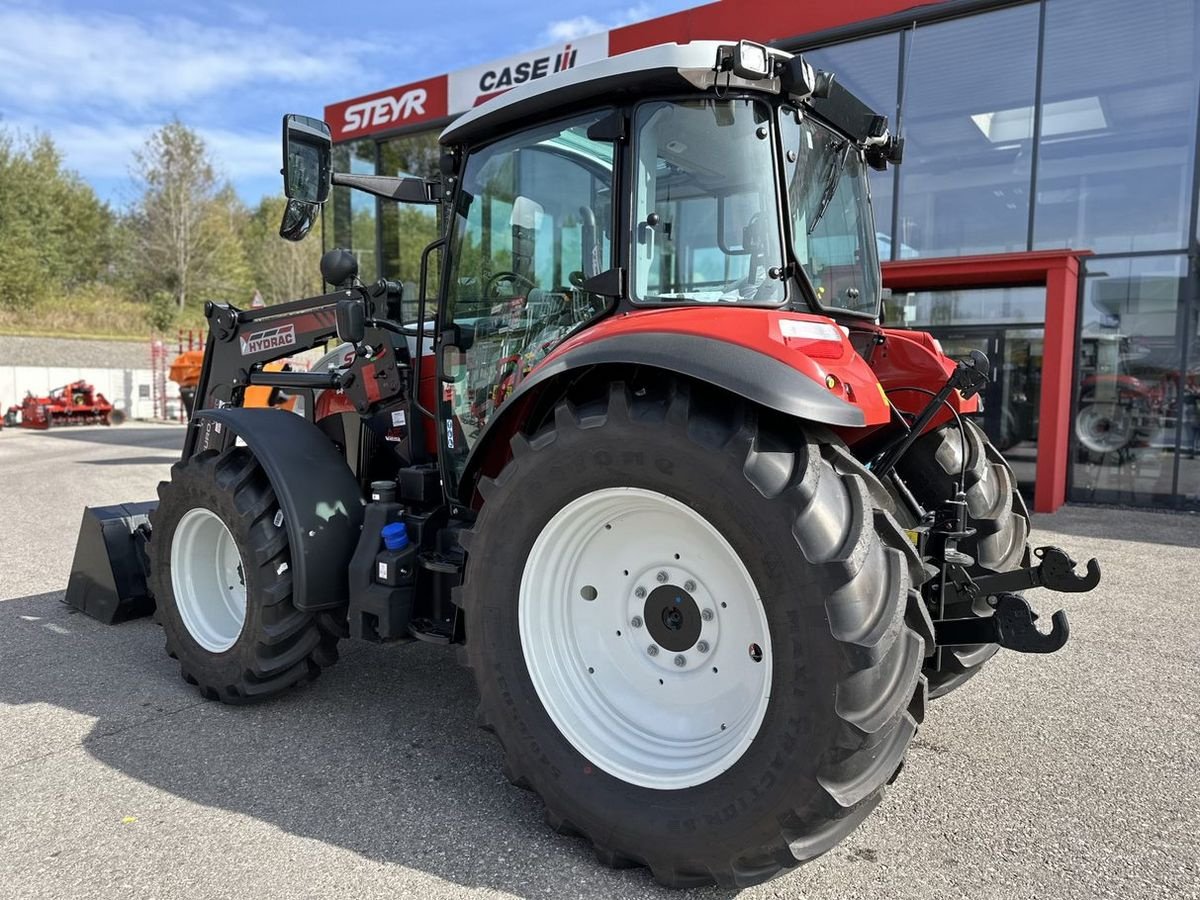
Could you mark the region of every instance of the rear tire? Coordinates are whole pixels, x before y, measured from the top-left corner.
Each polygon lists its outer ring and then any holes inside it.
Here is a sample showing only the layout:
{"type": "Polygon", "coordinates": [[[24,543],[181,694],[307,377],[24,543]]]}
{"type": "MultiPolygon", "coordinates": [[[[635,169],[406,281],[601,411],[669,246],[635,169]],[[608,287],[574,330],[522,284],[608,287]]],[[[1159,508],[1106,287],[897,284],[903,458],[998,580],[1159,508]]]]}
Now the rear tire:
{"type": "MultiPolygon", "coordinates": [[[[1016,487],[1015,476],[1005,460],[975,421],[964,419],[967,458],[964,471],[962,436],[953,422],[919,438],[896,468],[915,497],[928,510],[954,498],[961,472],[969,511],[978,534],[961,542],[960,549],[976,560],[969,572],[982,575],[1012,570],[1028,564],[1029,512],[1016,487]]],[[[1000,649],[994,643],[945,648],[931,657],[925,669],[931,700],[946,695],[968,681],[1000,649]]],[[[974,605],[947,606],[947,616],[991,615],[992,609],[981,600],[974,605]]],[[[916,524],[900,501],[896,507],[904,525],[916,524]]]]}
{"type": "Polygon", "coordinates": [[[706,397],[684,384],[631,394],[618,383],[608,395],[580,407],[560,401],[550,425],[512,440],[513,457],[496,478],[480,482],[485,502],[473,530],[461,538],[468,552],[464,583],[456,596],[467,617],[465,657],[481,693],[479,720],[504,746],[506,776],[541,796],[552,828],[585,837],[606,866],[648,865],[659,882],[672,887],[753,885],[831,849],[865,819],[897,772],[923,714],[926,689],[921,669],[930,635],[928,616],[910,585],[923,574],[915,553],[892,517],[872,501],[873,479],[863,470],[843,475],[834,464],[848,456],[839,444],[818,444],[795,424],[724,395],[706,397]],[[685,628],[721,627],[710,649],[669,647],[668,611],[649,608],[658,587],[670,587],[685,628]],[[748,588],[704,594],[713,553],[749,577],[748,588]],[[639,502],[661,511],[663,528],[636,526],[639,502]],[[723,744],[725,709],[744,746],[723,744]],[[747,700],[742,721],[728,697],[745,687],[747,700]],[[546,659],[558,661],[556,689],[547,693],[546,659]],[[529,624],[556,615],[564,623],[559,631],[529,624]],[[564,582],[533,578],[558,566],[564,582]],[[703,763],[694,761],[699,748],[722,748],[703,763]],[[716,616],[689,624],[686,616],[706,610],[716,616]],[[602,506],[625,491],[631,503],[602,506]],[[634,622],[629,611],[643,601],[646,611],[634,622]]]}
{"type": "Polygon", "coordinates": [[[151,515],[150,582],[156,602],[156,617],[165,630],[167,654],[179,660],[182,678],[197,686],[203,697],[233,704],[261,701],[314,677],[337,660],[337,637],[318,614],[297,610],[293,604],[289,543],[276,497],[264,472],[248,448],[234,447],[222,452],[208,451],[173,465],[170,482],[159,483],[159,505],[151,515]]]}

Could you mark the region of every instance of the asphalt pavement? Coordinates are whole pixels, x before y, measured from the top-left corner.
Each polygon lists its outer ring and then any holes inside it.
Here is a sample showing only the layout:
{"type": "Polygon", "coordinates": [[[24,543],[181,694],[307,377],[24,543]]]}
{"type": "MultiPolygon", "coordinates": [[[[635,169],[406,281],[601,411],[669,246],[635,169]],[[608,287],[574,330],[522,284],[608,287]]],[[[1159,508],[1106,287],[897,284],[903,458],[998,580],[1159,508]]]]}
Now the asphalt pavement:
{"type": "MultiPolygon", "coordinates": [[[[500,896],[546,898],[728,897],[727,891],[662,892],[643,870],[604,870],[582,841],[548,831],[537,798],[506,783],[497,744],[474,726],[475,688],[448,650],[421,644],[380,647],[344,642],[341,662],[313,684],[264,705],[235,709],[200,700],[165,654],[160,629],[149,620],[104,627],[61,603],[83,506],[152,498],[183,440],[180,427],[130,425],[34,433],[11,428],[0,436],[0,898],[344,898],[500,896]]],[[[1200,898],[1200,517],[1079,507],[1035,519],[1034,540],[1102,560],[1103,584],[1090,595],[1028,594],[1046,612],[1062,605],[1071,617],[1072,637],[1064,651],[1044,658],[1003,653],[964,689],[932,705],[901,776],[875,814],[843,844],[810,865],[739,895],[748,898],[1200,898]]]]}

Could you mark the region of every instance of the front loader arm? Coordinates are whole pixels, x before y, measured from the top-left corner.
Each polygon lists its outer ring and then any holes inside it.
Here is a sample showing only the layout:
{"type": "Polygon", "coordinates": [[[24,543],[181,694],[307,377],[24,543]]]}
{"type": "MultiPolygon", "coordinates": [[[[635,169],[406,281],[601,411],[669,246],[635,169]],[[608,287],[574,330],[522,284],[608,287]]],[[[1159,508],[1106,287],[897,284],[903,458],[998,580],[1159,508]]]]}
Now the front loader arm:
{"type": "MultiPolygon", "coordinates": [[[[244,390],[252,384],[311,391],[347,387],[353,377],[345,373],[267,372],[262,369],[265,365],[323,344],[337,336],[337,308],[339,303],[359,298],[366,304],[366,319],[385,317],[388,292],[386,282],[368,287],[337,291],[265,308],[242,310],[227,304],[207,303],[204,311],[209,321],[209,333],[196,392],[196,402],[183,450],[185,460],[199,450],[222,445],[216,423],[198,415],[202,410],[242,406],[244,390]]],[[[311,416],[313,402],[306,404],[307,415],[311,416]]]]}

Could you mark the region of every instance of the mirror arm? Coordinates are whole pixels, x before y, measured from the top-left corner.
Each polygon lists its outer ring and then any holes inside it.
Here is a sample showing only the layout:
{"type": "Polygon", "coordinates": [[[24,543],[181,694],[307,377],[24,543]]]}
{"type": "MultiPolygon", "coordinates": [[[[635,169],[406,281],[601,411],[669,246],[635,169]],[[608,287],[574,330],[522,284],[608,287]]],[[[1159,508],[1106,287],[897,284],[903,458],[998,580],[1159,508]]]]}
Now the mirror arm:
{"type": "Polygon", "coordinates": [[[357,189],[381,198],[419,204],[435,204],[439,202],[437,185],[419,178],[343,173],[332,173],[332,183],[337,186],[343,186],[357,189]]]}

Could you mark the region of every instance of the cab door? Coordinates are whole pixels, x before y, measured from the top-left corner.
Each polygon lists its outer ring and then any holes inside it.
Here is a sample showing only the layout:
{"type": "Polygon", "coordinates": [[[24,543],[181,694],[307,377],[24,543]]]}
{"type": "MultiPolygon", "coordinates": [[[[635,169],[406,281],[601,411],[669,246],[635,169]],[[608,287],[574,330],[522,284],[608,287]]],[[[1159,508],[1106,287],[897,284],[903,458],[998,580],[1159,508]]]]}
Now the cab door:
{"type": "Polygon", "coordinates": [[[439,435],[447,493],[453,496],[466,463],[488,423],[529,372],[557,345],[608,308],[608,298],[583,290],[584,282],[613,266],[613,142],[588,137],[589,128],[604,117],[602,112],[525,131],[472,153],[467,159],[455,209],[443,311],[439,435]]]}

